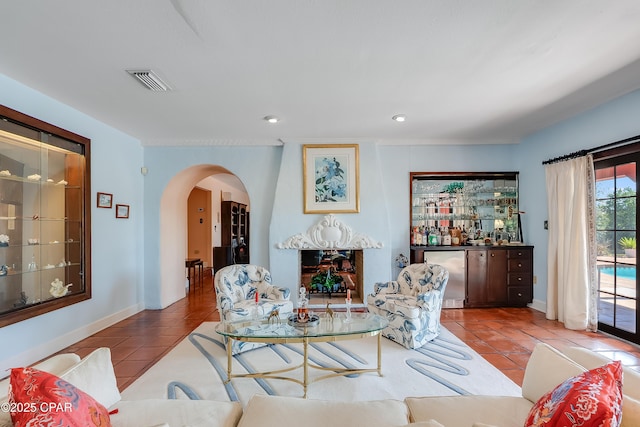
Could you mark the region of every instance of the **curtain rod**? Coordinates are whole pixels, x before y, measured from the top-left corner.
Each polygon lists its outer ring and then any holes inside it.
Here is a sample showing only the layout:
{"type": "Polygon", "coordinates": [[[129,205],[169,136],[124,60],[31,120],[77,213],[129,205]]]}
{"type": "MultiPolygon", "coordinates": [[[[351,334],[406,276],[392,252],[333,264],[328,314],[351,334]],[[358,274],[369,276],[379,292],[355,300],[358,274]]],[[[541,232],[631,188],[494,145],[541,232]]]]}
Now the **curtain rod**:
{"type": "Polygon", "coordinates": [[[550,159],[543,161],[542,164],[544,165],[558,162],[575,158],[584,156],[588,154],[596,152],[619,145],[640,141],[640,134],[632,137],[610,143],[589,149],[585,149],[550,159]]]}

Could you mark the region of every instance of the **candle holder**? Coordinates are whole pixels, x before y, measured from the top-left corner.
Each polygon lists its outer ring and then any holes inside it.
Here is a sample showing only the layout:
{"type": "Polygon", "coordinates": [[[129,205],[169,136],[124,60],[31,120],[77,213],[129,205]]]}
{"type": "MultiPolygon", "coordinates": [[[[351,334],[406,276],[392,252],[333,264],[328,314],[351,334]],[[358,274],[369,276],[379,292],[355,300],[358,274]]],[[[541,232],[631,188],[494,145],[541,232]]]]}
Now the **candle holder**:
{"type": "Polygon", "coordinates": [[[253,320],[261,320],[264,315],[265,314],[260,312],[263,311],[263,306],[262,308],[259,304],[259,301],[255,301],[255,306],[253,312],[253,320]]]}
{"type": "Polygon", "coordinates": [[[352,321],[351,314],[351,304],[352,300],[349,298],[347,299],[345,299],[346,307],[346,316],[345,323],[349,323],[352,321]]]}

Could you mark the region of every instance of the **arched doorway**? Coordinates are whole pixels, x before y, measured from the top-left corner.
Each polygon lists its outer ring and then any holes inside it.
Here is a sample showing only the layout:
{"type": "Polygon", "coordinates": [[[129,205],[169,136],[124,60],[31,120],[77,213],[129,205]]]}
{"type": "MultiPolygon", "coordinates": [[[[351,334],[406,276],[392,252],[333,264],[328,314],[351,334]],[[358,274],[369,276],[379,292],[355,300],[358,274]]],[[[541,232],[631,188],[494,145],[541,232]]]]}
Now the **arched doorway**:
{"type": "Polygon", "coordinates": [[[160,226],[161,234],[159,239],[160,245],[159,253],[161,270],[160,279],[161,293],[160,297],[162,308],[184,297],[186,293],[186,286],[185,261],[188,246],[187,225],[188,221],[187,208],[189,194],[194,187],[207,188],[212,189],[212,219],[214,223],[214,232],[211,243],[215,246],[219,232],[219,214],[219,206],[223,193],[231,193],[240,197],[245,197],[248,205],[249,196],[243,184],[237,176],[221,165],[194,165],[176,174],[168,183],[162,195],[160,206],[160,226]]]}

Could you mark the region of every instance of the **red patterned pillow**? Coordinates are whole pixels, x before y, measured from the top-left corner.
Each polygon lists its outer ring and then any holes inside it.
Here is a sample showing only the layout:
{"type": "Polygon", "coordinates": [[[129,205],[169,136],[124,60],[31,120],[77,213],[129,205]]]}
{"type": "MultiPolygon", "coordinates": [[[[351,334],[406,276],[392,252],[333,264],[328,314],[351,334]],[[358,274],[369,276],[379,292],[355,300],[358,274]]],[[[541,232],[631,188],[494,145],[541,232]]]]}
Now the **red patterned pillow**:
{"type": "Polygon", "coordinates": [[[32,368],[16,368],[11,370],[10,382],[9,405],[12,421],[16,427],[23,427],[29,425],[43,426],[47,425],[66,426],[111,426],[107,409],[90,396],[64,380],[52,374],[32,368]]]}
{"type": "Polygon", "coordinates": [[[582,374],[568,379],[551,391],[541,397],[531,410],[525,423],[525,427],[544,426],[576,426],[619,427],[622,415],[622,366],[620,361],[615,361],[600,367],[586,372],[582,374]]]}

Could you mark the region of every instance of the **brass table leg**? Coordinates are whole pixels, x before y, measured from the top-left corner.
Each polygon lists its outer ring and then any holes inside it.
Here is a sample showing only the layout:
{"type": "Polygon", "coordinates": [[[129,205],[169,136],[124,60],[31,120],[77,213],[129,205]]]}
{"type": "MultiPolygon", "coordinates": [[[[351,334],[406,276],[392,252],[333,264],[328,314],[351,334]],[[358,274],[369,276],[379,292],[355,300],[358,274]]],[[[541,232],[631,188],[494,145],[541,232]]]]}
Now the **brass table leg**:
{"type": "Polygon", "coordinates": [[[308,374],[308,338],[303,339],[303,380],[304,398],[308,397],[307,396],[308,374]]]}
{"type": "Polygon", "coordinates": [[[227,347],[227,364],[228,362],[227,372],[228,376],[226,383],[230,382],[231,378],[232,366],[232,344],[233,340],[232,338],[228,338],[227,347]]]}
{"type": "Polygon", "coordinates": [[[381,338],[382,336],[379,332],[377,336],[378,340],[378,350],[377,355],[378,359],[377,368],[379,376],[383,376],[381,369],[381,357],[382,353],[381,348],[381,338]]]}

